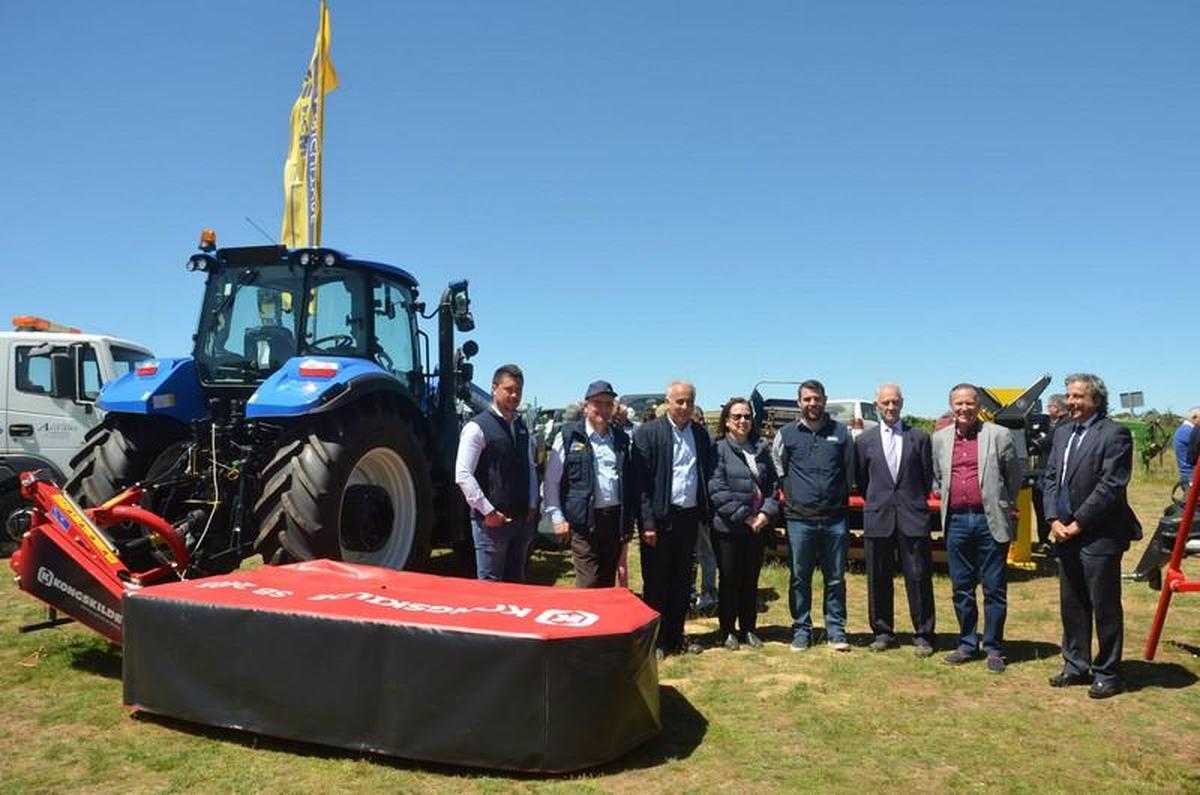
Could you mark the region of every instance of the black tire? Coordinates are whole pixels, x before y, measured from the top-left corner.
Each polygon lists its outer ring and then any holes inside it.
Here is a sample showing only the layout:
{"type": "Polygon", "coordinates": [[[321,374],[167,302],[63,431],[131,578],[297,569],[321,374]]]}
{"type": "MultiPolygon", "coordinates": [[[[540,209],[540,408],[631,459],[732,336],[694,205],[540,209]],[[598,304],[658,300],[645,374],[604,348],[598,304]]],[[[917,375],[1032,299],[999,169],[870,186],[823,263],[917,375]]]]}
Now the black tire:
{"type": "Polygon", "coordinates": [[[169,445],[187,437],[187,429],[180,423],[164,418],[109,414],[104,422],[88,431],[83,448],[71,459],[72,473],[63,490],[84,508],[98,505],[127,487],[145,478],[156,459],[169,445]]]}
{"type": "Polygon", "coordinates": [[[267,563],[326,558],[400,569],[423,566],[428,557],[433,514],[433,491],[427,459],[410,423],[382,402],[364,401],[326,416],[312,418],[283,438],[261,473],[261,491],[254,510],[258,528],[255,546],[267,563]]]}
{"type": "Polygon", "coordinates": [[[17,483],[14,479],[13,488],[6,488],[0,492],[0,557],[9,557],[19,544],[19,540],[12,537],[8,529],[8,520],[15,513],[31,504],[21,496],[17,483]]]}

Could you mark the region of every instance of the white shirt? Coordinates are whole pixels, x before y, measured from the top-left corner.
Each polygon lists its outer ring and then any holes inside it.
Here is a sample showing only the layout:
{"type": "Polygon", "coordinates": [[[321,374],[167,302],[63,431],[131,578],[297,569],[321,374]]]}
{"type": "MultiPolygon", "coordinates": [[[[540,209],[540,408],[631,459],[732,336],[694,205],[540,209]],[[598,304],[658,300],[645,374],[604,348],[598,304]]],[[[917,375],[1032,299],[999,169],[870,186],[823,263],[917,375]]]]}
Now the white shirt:
{"type": "MultiPolygon", "coordinates": [[[[482,516],[486,516],[496,509],[487,499],[473,473],[486,446],[486,440],[482,428],[473,420],[466,423],[461,431],[455,466],[455,482],[460,488],[468,505],[482,516]]],[[[528,452],[530,495],[530,508],[535,509],[538,504],[538,481],[535,468],[532,435],[529,435],[529,448],[528,452]]],[[[513,430],[514,421],[506,421],[494,404],[488,408],[513,430]]],[[[525,517],[509,517],[518,521],[525,517]]]]}
{"type": "Polygon", "coordinates": [[[668,417],[673,439],[671,505],[683,508],[695,507],[697,503],[698,477],[698,465],[693,423],[689,421],[681,431],[668,417]]]}
{"type": "Polygon", "coordinates": [[[1064,452],[1062,470],[1060,474],[1060,483],[1065,482],[1067,468],[1073,447],[1081,444],[1083,439],[1090,428],[1099,420],[1098,414],[1094,414],[1082,424],[1082,432],[1078,433],[1073,429],[1064,452]],[[1076,443],[1076,435],[1078,439],[1076,443]]]}
{"type": "MultiPolygon", "coordinates": [[[[620,483],[613,434],[611,427],[603,437],[595,431],[590,422],[585,419],[585,431],[592,449],[594,464],[593,495],[595,508],[605,508],[619,505],[621,501],[620,483]]],[[[560,485],[565,456],[563,448],[563,435],[561,432],[555,439],[546,465],[543,489],[544,497],[544,510],[554,525],[566,522],[561,507],[560,485]]]]}

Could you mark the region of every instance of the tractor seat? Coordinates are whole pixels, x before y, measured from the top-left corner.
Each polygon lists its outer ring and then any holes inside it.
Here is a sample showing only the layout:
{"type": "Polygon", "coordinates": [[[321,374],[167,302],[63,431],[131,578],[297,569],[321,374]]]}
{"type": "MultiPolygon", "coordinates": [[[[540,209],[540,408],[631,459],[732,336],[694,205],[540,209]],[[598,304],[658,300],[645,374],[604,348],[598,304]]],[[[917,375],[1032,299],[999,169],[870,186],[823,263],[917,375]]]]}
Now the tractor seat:
{"type": "Polygon", "coordinates": [[[296,353],[295,339],[291,330],[284,326],[262,326],[247,329],[244,336],[244,354],[247,359],[255,363],[260,370],[274,370],[281,366],[296,353]]]}

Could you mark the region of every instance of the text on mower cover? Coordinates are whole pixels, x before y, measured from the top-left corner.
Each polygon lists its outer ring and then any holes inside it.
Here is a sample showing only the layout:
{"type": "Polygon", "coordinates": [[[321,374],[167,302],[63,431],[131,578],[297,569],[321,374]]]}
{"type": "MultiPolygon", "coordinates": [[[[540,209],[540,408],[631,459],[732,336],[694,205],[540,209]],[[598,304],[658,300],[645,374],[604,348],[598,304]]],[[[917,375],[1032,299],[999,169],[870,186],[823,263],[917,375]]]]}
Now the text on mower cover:
{"type": "Polygon", "coordinates": [[[122,614],[60,578],[52,571],[44,566],[39,566],[37,573],[37,580],[42,585],[59,591],[77,601],[86,608],[117,625],[122,624],[122,614]]]}
{"type": "MultiPolygon", "coordinates": [[[[444,615],[459,615],[472,613],[491,614],[520,619],[528,619],[534,609],[512,604],[497,604],[493,606],[477,606],[469,607],[434,604],[397,599],[369,592],[356,591],[343,593],[319,594],[306,597],[307,601],[322,602],[330,601],[353,600],[374,606],[404,611],[444,615]]],[[[597,614],[580,610],[546,609],[533,618],[534,623],[551,626],[565,626],[581,628],[593,625],[600,618],[597,614]]],[[[244,581],[202,582],[195,587],[199,589],[231,589],[272,598],[285,598],[295,595],[291,591],[267,587],[259,587],[255,583],[244,581]]]]}

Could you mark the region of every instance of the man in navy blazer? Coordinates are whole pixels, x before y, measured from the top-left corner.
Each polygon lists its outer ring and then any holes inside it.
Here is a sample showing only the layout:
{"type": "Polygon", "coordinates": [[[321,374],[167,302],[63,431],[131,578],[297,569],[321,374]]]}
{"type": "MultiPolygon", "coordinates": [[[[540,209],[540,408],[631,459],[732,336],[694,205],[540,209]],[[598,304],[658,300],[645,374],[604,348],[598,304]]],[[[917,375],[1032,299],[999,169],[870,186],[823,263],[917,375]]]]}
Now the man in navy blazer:
{"type": "Polygon", "coordinates": [[[919,657],[929,657],[934,651],[935,610],[932,577],[931,517],[926,503],[933,481],[930,437],[920,429],[905,426],[900,418],[903,401],[901,387],[895,384],[881,384],[876,391],[876,404],[883,422],[861,434],[856,441],[857,483],[864,497],[863,527],[867,574],[869,623],[876,637],[869,647],[874,652],[896,647],[894,624],[894,576],[897,553],[904,576],[910,615],[914,629],[914,652],[919,657]]]}
{"type": "Polygon", "coordinates": [[[701,652],[700,646],[684,639],[684,626],[688,607],[699,524],[709,518],[708,479],[713,467],[713,445],[707,430],[691,421],[695,401],[695,387],[688,382],[676,381],[668,386],[665,415],[638,428],[634,435],[635,461],[639,468],[637,479],[640,486],[641,559],[644,601],[662,615],[657,645],[658,655],[701,652]]]}
{"type": "Polygon", "coordinates": [[[1088,684],[1090,698],[1109,698],[1125,689],[1119,673],[1123,644],[1123,612],[1121,600],[1121,556],[1133,540],[1141,538],[1141,526],[1127,502],[1126,490],[1132,471],[1132,439],[1129,430],[1107,418],[1108,389],[1098,376],[1082,373],[1066,377],[1067,399],[1071,422],[1063,422],[1056,431],[1044,486],[1044,504],[1060,566],[1060,609],[1063,627],[1062,653],[1065,667],[1049,680],[1052,687],[1088,684]],[[1098,642],[1097,655],[1091,656],[1093,620],[1098,642]]]}

